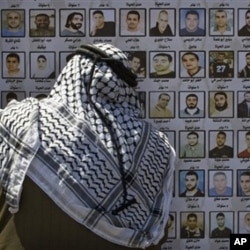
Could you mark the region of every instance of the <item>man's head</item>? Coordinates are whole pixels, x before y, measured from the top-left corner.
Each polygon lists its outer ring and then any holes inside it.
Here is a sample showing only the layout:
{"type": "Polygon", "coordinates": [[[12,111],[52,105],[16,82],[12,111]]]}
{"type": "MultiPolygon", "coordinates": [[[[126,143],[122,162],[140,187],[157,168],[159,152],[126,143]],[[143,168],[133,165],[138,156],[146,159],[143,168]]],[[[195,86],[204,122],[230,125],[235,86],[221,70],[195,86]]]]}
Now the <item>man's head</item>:
{"type": "MultiPolygon", "coordinates": [[[[246,64],[249,68],[250,66],[250,52],[246,53],[245,57],[246,61],[246,64]]],[[[249,15],[250,15],[250,14],[249,13],[249,15]]],[[[249,19],[250,21],[250,18],[249,19]]],[[[249,26],[249,28],[250,28],[250,27],[249,26]]]]}
{"type": "Polygon", "coordinates": [[[18,71],[19,70],[20,58],[18,54],[14,53],[9,53],[6,57],[6,66],[7,68],[9,73],[18,71]]]}
{"type": "Polygon", "coordinates": [[[198,132],[192,131],[188,133],[187,136],[187,142],[189,146],[193,147],[197,145],[199,141],[199,134],[197,133],[198,132]]]}
{"type": "Polygon", "coordinates": [[[100,29],[101,28],[104,26],[104,21],[105,21],[103,12],[101,10],[98,10],[94,11],[92,15],[93,17],[93,19],[95,23],[96,28],[100,29]]]}
{"type": "Polygon", "coordinates": [[[224,213],[220,212],[216,215],[217,224],[219,228],[223,228],[225,224],[225,217],[224,213]]]}
{"type": "Polygon", "coordinates": [[[41,14],[37,14],[35,18],[35,23],[38,30],[47,30],[49,27],[50,23],[50,19],[49,15],[48,15],[44,13],[39,13],[41,14]]]}
{"type": "Polygon", "coordinates": [[[127,25],[127,30],[129,31],[136,32],[138,29],[140,21],[140,14],[139,12],[135,10],[132,10],[127,13],[126,21],[127,25]]]}
{"type": "Polygon", "coordinates": [[[249,171],[245,171],[241,173],[240,176],[240,184],[241,188],[245,195],[250,195],[250,173],[249,171]]]}
{"type": "Polygon", "coordinates": [[[41,70],[45,69],[47,65],[47,58],[43,55],[39,55],[37,58],[38,69],[39,68],[41,70]]]}
{"type": "Polygon", "coordinates": [[[13,100],[17,100],[18,98],[17,99],[17,94],[13,92],[9,92],[6,96],[6,102],[8,103],[13,100]]]}
{"type": "Polygon", "coordinates": [[[78,30],[82,27],[83,23],[83,14],[79,12],[74,12],[70,14],[69,14],[66,21],[65,27],[70,28],[72,28],[74,30],[78,30]]]}
{"type": "Polygon", "coordinates": [[[191,93],[190,95],[189,93],[186,97],[186,105],[188,109],[195,109],[197,107],[198,101],[198,96],[196,94],[191,93]]]}
{"type": "Polygon", "coordinates": [[[217,133],[216,140],[217,146],[220,148],[224,147],[226,140],[226,133],[224,131],[220,131],[217,133]]]}
{"type": "Polygon", "coordinates": [[[216,26],[219,28],[223,28],[227,26],[227,14],[226,10],[221,9],[217,9],[219,10],[216,10],[215,14],[215,18],[216,26]]]}
{"type": "Polygon", "coordinates": [[[225,173],[223,172],[216,172],[213,176],[213,181],[214,187],[217,193],[219,194],[224,193],[227,187],[227,177],[225,173]]]}
{"type": "Polygon", "coordinates": [[[182,62],[185,69],[189,72],[193,72],[198,71],[199,67],[199,59],[198,55],[192,52],[187,52],[183,54],[181,60],[182,58],[182,62]]]}
{"type": "Polygon", "coordinates": [[[193,191],[197,189],[198,183],[198,174],[194,171],[188,171],[185,176],[185,186],[187,191],[193,191]]]}
{"type": "Polygon", "coordinates": [[[131,69],[132,72],[136,74],[137,72],[138,74],[138,71],[141,65],[141,60],[139,56],[140,55],[134,54],[132,55],[131,56],[129,60],[131,69]]]}
{"type": "Polygon", "coordinates": [[[245,20],[247,28],[250,29],[250,9],[248,9],[245,14],[245,20]]]}
{"type": "Polygon", "coordinates": [[[161,75],[165,74],[169,72],[172,60],[172,56],[166,53],[157,53],[153,58],[153,64],[154,68],[156,71],[157,75],[161,75]]]}
{"type": "Polygon", "coordinates": [[[11,11],[9,12],[8,12],[6,16],[7,20],[7,25],[10,30],[15,30],[19,29],[22,20],[21,19],[21,14],[19,12],[15,11],[11,11]]]}
{"type": "Polygon", "coordinates": [[[245,93],[244,91],[244,101],[249,102],[250,102],[250,91],[246,91],[245,93]]]}
{"type": "Polygon", "coordinates": [[[228,107],[228,103],[227,100],[228,98],[226,93],[221,91],[220,92],[216,92],[214,95],[215,109],[219,111],[223,111],[224,110],[228,107]]]}
{"type": "Polygon", "coordinates": [[[165,93],[161,93],[158,98],[158,104],[156,104],[162,108],[166,108],[171,98],[169,95],[170,94],[165,93]]]}
{"type": "Polygon", "coordinates": [[[194,10],[190,10],[189,12],[188,10],[185,16],[185,22],[186,30],[189,32],[194,32],[198,29],[199,21],[199,14],[198,12],[194,10]]]}
{"type": "Polygon", "coordinates": [[[217,56],[217,60],[220,62],[224,62],[224,61],[226,57],[225,53],[223,52],[219,52],[217,56]]]}
{"type": "Polygon", "coordinates": [[[165,10],[161,10],[159,13],[157,21],[157,26],[159,31],[162,33],[165,31],[168,25],[168,12],[165,10]]]}
{"type": "Polygon", "coordinates": [[[189,229],[193,230],[197,228],[197,224],[198,220],[197,215],[193,213],[191,213],[187,215],[187,225],[189,228],[189,229]]]}
{"type": "Polygon", "coordinates": [[[250,212],[249,212],[245,214],[244,218],[244,222],[246,226],[248,229],[249,231],[250,229],[250,212]]]}

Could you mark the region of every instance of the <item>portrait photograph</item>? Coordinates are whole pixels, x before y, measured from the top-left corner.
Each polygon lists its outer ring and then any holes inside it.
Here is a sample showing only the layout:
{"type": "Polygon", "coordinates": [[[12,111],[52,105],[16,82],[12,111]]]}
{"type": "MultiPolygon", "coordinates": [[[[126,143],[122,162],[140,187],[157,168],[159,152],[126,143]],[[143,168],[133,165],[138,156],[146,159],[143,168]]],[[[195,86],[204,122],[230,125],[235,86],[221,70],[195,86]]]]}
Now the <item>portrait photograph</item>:
{"type": "Polygon", "coordinates": [[[132,9],[125,9],[121,8],[119,11],[119,21],[120,25],[119,29],[120,33],[120,36],[128,36],[126,37],[132,36],[136,36],[140,37],[142,36],[146,36],[146,24],[147,22],[146,17],[147,17],[146,13],[146,9],[138,9],[140,8],[132,9]]]}
{"type": "Polygon", "coordinates": [[[208,170],[208,196],[211,197],[231,197],[233,194],[233,171],[231,170],[208,170]]]}
{"type": "Polygon", "coordinates": [[[179,54],[179,61],[181,62],[179,65],[179,74],[180,78],[205,78],[206,74],[206,56],[205,51],[180,51],[179,54]]]}
{"type": "Polygon", "coordinates": [[[89,12],[89,24],[88,22],[89,28],[89,33],[90,37],[114,37],[116,34],[116,10],[114,9],[90,9],[89,12]]]}
{"type": "Polygon", "coordinates": [[[59,24],[60,28],[60,36],[65,37],[84,37],[86,34],[86,10],[84,9],[79,9],[75,10],[69,9],[60,9],[59,20],[60,20],[59,24]]]}
{"type": "Polygon", "coordinates": [[[191,92],[187,91],[179,91],[179,118],[192,119],[200,118],[204,118],[205,116],[205,105],[206,95],[204,91],[195,91],[191,92]]]}
{"type": "Polygon", "coordinates": [[[233,118],[234,116],[234,92],[232,91],[209,91],[209,117],[212,118],[233,118]]]}
{"type": "Polygon", "coordinates": [[[181,131],[183,130],[179,131],[179,157],[184,159],[193,158],[204,158],[205,156],[205,141],[206,143],[205,135],[205,131],[181,131]]]}
{"type": "Polygon", "coordinates": [[[149,54],[150,59],[149,66],[150,67],[149,78],[162,78],[160,79],[174,78],[176,77],[175,54],[175,52],[173,51],[150,51],[149,54]]]}
{"type": "Polygon", "coordinates": [[[205,230],[205,217],[204,212],[199,212],[193,211],[191,212],[180,212],[180,238],[185,239],[189,239],[187,238],[194,239],[204,238],[205,230]]]}
{"type": "Polygon", "coordinates": [[[175,117],[175,94],[172,90],[171,92],[149,92],[149,118],[169,118],[171,119],[175,117]]]}
{"type": "Polygon", "coordinates": [[[25,52],[10,51],[8,52],[4,51],[6,52],[2,52],[2,77],[5,78],[11,78],[24,79],[25,77],[26,70],[25,69],[26,67],[25,52]]]}
{"type": "Polygon", "coordinates": [[[1,12],[1,33],[2,37],[25,37],[25,10],[23,9],[2,9],[1,12]]]}
{"type": "Polygon", "coordinates": [[[209,35],[212,36],[233,36],[234,34],[234,9],[230,8],[217,8],[219,9],[210,8],[209,11],[209,35]]]}
{"type": "Polygon", "coordinates": [[[234,212],[230,211],[212,211],[209,213],[210,229],[210,238],[230,238],[230,233],[231,235],[234,231],[234,212]]]}
{"type": "Polygon", "coordinates": [[[30,9],[29,12],[29,36],[32,37],[55,37],[56,35],[56,23],[55,10],[53,9],[30,9]]]}
{"type": "Polygon", "coordinates": [[[33,79],[55,79],[56,74],[55,65],[55,52],[41,52],[43,53],[35,52],[31,52],[30,55],[30,78],[33,79]]]}
{"type": "Polygon", "coordinates": [[[208,131],[209,135],[209,158],[233,158],[234,154],[234,139],[233,134],[234,136],[234,131],[230,130],[210,130],[208,131]]]}
{"type": "Polygon", "coordinates": [[[205,36],[206,32],[205,26],[206,22],[206,13],[205,9],[201,8],[183,8],[179,9],[179,26],[180,24],[179,31],[179,35],[182,36],[205,36]]]}
{"type": "Polygon", "coordinates": [[[234,52],[232,51],[209,51],[209,78],[230,78],[234,77],[234,52]]]}
{"type": "Polygon", "coordinates": [[[149,36],[156,37],[171,37],[176,35],[176,14],[175,9],[168,8],[168,9],[163,8],[161,9],[156,9],[153,8],[149,9],[149,21],[150,25],[149,30],[149,36]]]}

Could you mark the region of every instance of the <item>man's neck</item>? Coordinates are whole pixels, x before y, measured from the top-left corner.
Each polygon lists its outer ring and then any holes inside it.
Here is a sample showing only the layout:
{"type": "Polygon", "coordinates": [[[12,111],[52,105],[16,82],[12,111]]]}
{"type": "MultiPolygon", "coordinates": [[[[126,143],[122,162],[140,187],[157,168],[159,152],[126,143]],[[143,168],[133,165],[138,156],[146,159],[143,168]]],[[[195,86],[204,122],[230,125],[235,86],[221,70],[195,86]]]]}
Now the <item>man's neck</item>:
{"type": "Polygon", "coordinates": [[[163,71],[157,72],[157,75],[163,75],[167,74],[171,72],[171,69],[168,69],[163,71]]]}
{"type": "Polygon", "coordinates": [[[18,70],[8,71],[8,75],[17,75],[15,74],[19,73],[20,69],[16,69],[18,70]]]}
{"type": "Polygon", "coordinates": [[[133,29],[127,28],[127,31],[130,32],[137,32],[138,31],[137,27],[136,29],[133,29]]]}
{"type": "Polygon", "coordinates": [[[197,188],[193,190],[186,190],[186,196],[193,196],[195,194],[197,194],[195,193],[199,190],[197,188]]]}
{"type": "Polygon", "coordinates": [[[227,30],[227,25],[223,26],[217,26],[217,30],[222,34],[227,30]]]}
{"type": "Polygon", "coordinates": [[[199,71],[199,67],[189,70],[187,70],[188,74],[191,76],[195,74],[199,71]]]}

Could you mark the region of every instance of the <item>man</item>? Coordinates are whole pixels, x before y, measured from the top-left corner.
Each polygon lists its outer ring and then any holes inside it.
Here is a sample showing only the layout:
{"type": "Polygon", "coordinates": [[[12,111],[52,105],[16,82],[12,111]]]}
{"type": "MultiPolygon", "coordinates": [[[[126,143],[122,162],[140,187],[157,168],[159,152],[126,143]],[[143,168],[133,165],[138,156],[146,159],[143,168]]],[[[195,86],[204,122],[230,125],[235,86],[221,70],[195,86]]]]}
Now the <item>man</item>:
{"type": "Polygon", "coordinates": [[[83,24],[83,18],[84,18],[82,13],[78,12],[72,12],[72,13],[68,15],[65,26],[65,29],[61,32],[61,36],[85,36],[84,31],[83,33],[80,29],[82,28],[83,24]]]}
{"type": "Polygon", "coordinates": [[[139,27],[140,23],[140,18],[141,20],[140,13],[138,11],[134,10],[129,10],[126,16],[126,20],[127,26],[126,30],[122,30],[121,33],[121,35],[126,36],[143,36],[146,35],[142,32],[141,32],[139,27]]]}
{"type": "Polygon", "coordinates": [[[99,10],[95,10],[92,15],[94,23],[94,25],[90,33],[90,36],[95,36],[95,37],[99,36],[103,37],[104,36],[110,37],[111,36],[115,36],[115,22],[109,21],[105,21],[105,19],[103,11],[99,10]]]}
{"type": "Polygon", "coordinates": [[[20,66],[20,56],[16,53],[12,53],[14,52],[7,54],[6,59],[6,65],[7,71],[3,73],[3,77],[12,78],[23,78],[24,76],[24,72],[22,72],[19,66],[20,66]]]}
{"type": "Polygon", "coordinates": [[[164,53],[157,53],[153,58],[153,66],[156,72],[150,73],[150,78],[175,78],[175,72],[171,69],[172,61],[172,57],[170,54],[164,53]]]}
{"type": "Polygon", "coordinates": [[[187,95],[185,99],[186,103],[186,107],[185,109],[180,111],[180,118],[203,118],[204,116],[204,111],[197,107],[198,103],[198,96],[196,95],[197,94],[191,93],[187,95]]]}
{"type": "Polygon", "coordinates": [[[220,91],[215,93],[213,98],[214,100],[214,110],[210,105],[210,116],[211,118],[220,117],[233,117],[233,109],[229,106],[228,102],[228,98],[227,93],[223,92],[224,91],[220,91]]]}
{"type": "Polygon", "coordinates": [[[218,212],[216,216],[217,225],[218,227],[214,229],[211,233],[211,238],[230,238],[230,234],[232,234],[232,230],[225,226],[225,214],[221,212],[218,212]]]}
{"type": "Polygon", "coordinates": [[[215,26],[211,27],[210,31],[210,35],[219,35],[217,36],[226,35],[233,35],[233,30],[231,26],[229,26],[227,18],[227,11],[224,9],[219,9],[215,11],[215,26]]]}
{"type": "Polygon", "coordinates": [[[198,184],[199,179],[198,175],[195,171],[191,170],[186,173],[184,183],[185,181],[185,188],[186,188],[184,192],[180,193],[180,197],[204,197],[204,193],[199,189],[198,184]]]}
{"type": "Polygon", "coordinates": [[[238,191],[238,196],[250,196],[250,172],[248,171],[245,171],[241,172],[239,180],[240,184],[240,189],[238,190],[239,192],[238,191]]]}
{"type": "Polygon", "coordinates": [[[244,228],[241,228],[239,233],[242,234],[250,234],[250,212],[247,212],[244,217],[244,228]]]}
{"type": "Polygon", "coordinates": [[[150,118],[172,118],[173,116],[173,115],[170,109],[168,108],[167,107],[169,103],[171,98],[169,94],[165,93],[161,93],[158,98],[158,102],[156,106],[152,109],[150,111],[150,118]]]}
{"type": "Polygon", "coordinates": [[[204,68],[201,67],[199,61],[199,57],[196,53],[192,52],[187,52],[182,55],[181,59],[183,66],[186,70],[186,71],[181,72],[181,77],[205,77],[205,72],[204,68]]]}
{"type": "Polygon", "coordinates": [[[245,118],[250,117],[250,91],[246,91],[244,94],[244,100],[238,104],[237,109],[238,118],[245,118]]]}
{"type": "Polygon", "coordinates": [[[36,26],[36,29],[31,29],[30,32],[30,36],[33,37],[54,37],[55,35],[55,27],[50,27],[50,19],[49,15],[44,13],[40,13],[35,16],[35,20],[34,22],[36,26]]]}
{"type": "MultiPolygon", "coordinates": [[[[239,77],[242,78],[250,77],[250,52],[249,52],[245,54],[246,65],[245,66],[239,73],[239,77]]],[[[250,18],[249,19],[250,21],[250,18]]]]}
{"type": "Polygon", "coordinates": [[[228,60],[226,60],[226,54],[223,52],[218,52],[216,60],[210,66],[210,77],[224,78],[233,77],[233,73],[228,62],[228,60]]]}
{"type": "Polygon", "coordinates": [[[187,134],[187,144],[181,147],[180,154],[180,158],[202,158],[205,156],[204,151],[204,144],[203,146],[200,142],[199,144],[199,135],[197,132],[193,131],[192,131],[187,134]]]}
{"type": "Polygon", "coordinates": [[[144,67],[140,67],[142,66],[141,63],[141,59],[139,54],[135,52],[134,54],[133,52],[129,58],[129,61],[132,73],[133,72],[138,78],[142,77],[141,78],[145,77],[145,69],[144,67]]]}
{"type": "Polygon", "coordinates": [[[238,157],[241,158],[250,158],[250,131],[246,132],[245,136],[245,140],[247,148],[238,154],[238,157]]]}
{"type": "Polygon", "coordinates": [[[223,131],[219,131],[216,136],[216,142],[217,146],[211,150],[209,152],[209,158],[233,158],[233,148],[227,145],[225,145],[226,139],[226,133],[223,131]]]}
{"type": "Polygon", "coordinates": [[[198,222],[198,218],[196,214],[195,213],[191,213],[187,215],[187,219],[186,226],[185,226],[181,228],[180,237],[183,238],[204,238],[204,232],[200,227],[199,229],[198,222]]]}
{"type": "Polygon", "coordinates": [[[204,36],[205,34],[205,30],[200,28],[199,25],[199,13],[195,10],[190,10],[186,12],[185,17],[185,28],[182,28],[180,31],[180,36],[204,36]]]}
{"type": "Polygon", "coordinates": [[[161,10],[158,15],[158,20],[157,18],[156,26],[150,29],[150,36],[173,36],[173,33],[171,28],[169,24],[169,15],[167,10],[161,10]]]}
{"type": "Polygon", "coordinates": [[[245,14],[245,20],[246,24],[238,31],[238,36],[250,36],[250,9],[248,9],[245,14]]]}
{"type": "Polygon", "coordinates": [[[2,31],[2,36],[5,37],[21,37],[25,36],[24,25],[23,27],[22,21],[22,17],[20,11],[8,11],[6,15],[6,21],[7,27],[3,28],[2,31]]]}
{"type": "Polygon", "coordinates": [[[209,189],[209,196],[215,197],[216,196],[232,196],[232,188],[228,186],[227,185],[227,177],[225,173],[225,172],[220,171],[213,173],[213,183],[214,187],[209,189]]]}
{"type": "Polygon", "coordinates": [[[139,116],[140,110],[136,88],[136,82],[132,82],[134,78],[126,76],[130,71],[126,54],[111,44],[101,43],[82,45],[64,68],[47,98],[40,101],[33,97],[9,105],[0,112],[0,150],[1,154],[0,189],[0,226],[1,230],[0,249],[32,249],[36,250],[55,249],[102,249],[117,250],[147,248],[154,250],[151,245],[159,241],[164,234],[170,207],[173,188],[172,183],[174,167],[174,152],[165,134],[152,127],[139,116]],[[101,50],[113,63],[101,59],[97,62],[86,50],[101,50]],[[150,178],[144,173],[150,170],[150,178]],[[112,64],[118,65],[122,73],[112,64]]]}

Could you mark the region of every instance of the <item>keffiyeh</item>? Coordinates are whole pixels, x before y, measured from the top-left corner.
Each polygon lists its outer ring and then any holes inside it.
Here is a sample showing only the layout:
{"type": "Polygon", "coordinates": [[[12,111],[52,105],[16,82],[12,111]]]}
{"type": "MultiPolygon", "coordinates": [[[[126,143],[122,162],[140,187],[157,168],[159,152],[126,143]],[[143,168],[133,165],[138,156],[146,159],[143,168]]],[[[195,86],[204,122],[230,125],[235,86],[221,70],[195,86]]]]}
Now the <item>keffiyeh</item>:
{"type": "MultiPolygon", "coordinates": [[[[134,89],[116,74],[106,61],[99,61],[94,63],[93,59],[83,54],[76,54],[70,60],[60,74],[48,98],[39,101],[34,98],[27,98],[21,102],[13,101],[0,113],[0,184],[6,194],[6,199],[13,212],[17,212],[22,188],[22,184],[26,174],[65,212],[78,222],[82,224],[100,236],[114,243],[130,247],[144,248],[156,243],[162,238],[168,217],[170,204],[172,196],[172,185],[173,163],[175,154],[165,135],[154,128],[148,123],[140,119],[140,111],[138,98],[134,89]]],[[[128,60],[123,52],[110,44],[95,44],[94,46],[104,51],[111,57],[121,61],[128,68],[128,60]]]]}

